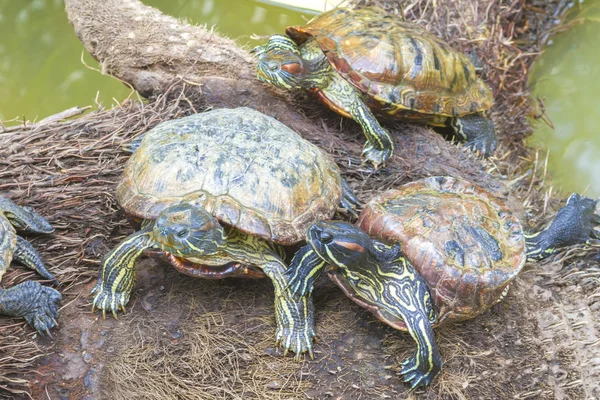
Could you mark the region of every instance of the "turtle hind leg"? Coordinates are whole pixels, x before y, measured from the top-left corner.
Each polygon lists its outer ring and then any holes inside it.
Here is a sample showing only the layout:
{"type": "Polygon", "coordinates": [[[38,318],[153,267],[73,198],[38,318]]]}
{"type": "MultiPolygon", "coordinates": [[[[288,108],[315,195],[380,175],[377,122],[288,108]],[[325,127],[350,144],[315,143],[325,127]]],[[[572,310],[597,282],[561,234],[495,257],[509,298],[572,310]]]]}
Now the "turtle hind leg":
{"type": "Polygon", "coordinates": [[[54,229],[50,223],[44,218],[38,214],[31,208],[17,205],[9,199],[3,196],[0,196],[0,209],[16,229],[34,233],[47,234],[54,232],[54,229]]]}
{"type": "Polygon", "coordinates": [[[454,132],[455,136],[465,141],[467,146],[473,151],[482,155],[487,158],[495,152],[497,145],[497,138],[495,132],[494,126],[492,121],[480,114],[472,114],[461,117],[453,118],[450,121],[450,125],[454,132]]]}
{"type": "Polygon", "coordinates": [[[56,284],[58,284],[57,279],[47,270],[43,261],[40,255],[31,245],[31,244],[21,237],[17,235],[17,245],[13,256],[14,260],[19,262],[29,268],[35,271],[40,275],[45,278],[52,281],[56,284]]]}
{"type": "Polygon", "coordinates": [[[50,329],[56,325],[56,320],[58,316],[58,305],[62,298],[61,294],[53,288],[44,286],[35,281],[26,281],[8,289],[0,289],[0,313],[11,316],[23,318],[40,333],[46,333],[50,335],[50,329]]]}
{"type": "Polygon", "coordinates": [[[538,260],[545,258],[553,254],[562,248],[576,244],[588,243],[600,239],[600,234],[596,229],[600,228],[600,215],[595,213],[595,209],[597,201],[590,198],[574,193],[568,198],[566,205],[559,210],[549,226],[545,229],[532,235],[526,235],[527,253],[528,258],[538,260]]]}
{"type": "Polygon", "coordinates": [[[342,196],[340,200],[340,207],[347,211],[356,217],[358,217],[356,210],[361,204],[346,180],[347,179],[341,178],[342,196]]]}

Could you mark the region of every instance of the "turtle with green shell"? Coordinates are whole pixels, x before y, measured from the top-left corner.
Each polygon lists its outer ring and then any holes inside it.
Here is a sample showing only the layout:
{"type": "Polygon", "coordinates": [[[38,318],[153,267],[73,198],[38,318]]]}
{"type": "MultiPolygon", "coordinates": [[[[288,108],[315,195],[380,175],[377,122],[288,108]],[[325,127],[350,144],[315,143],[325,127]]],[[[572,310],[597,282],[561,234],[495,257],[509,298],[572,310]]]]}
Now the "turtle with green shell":
{"type": "Polygon", "coordinates": [[[305,296],[312,292],[314,282],[323,270],[329,269],[329,276],[354,301],[372,312],[383,321],[396,329],[407,330],[417,344],[414,354],[403,362],[400,373],[412,387],[429,385],[441,369],[442,363],[432,328],[446,323],[469,319],[481,314],[503,298],[527,259],[540,260],[566,246],[600,239],[600,215],[595,213],[596,201],[574,193],[545,230],[527,235],[520,223],[503,201],[481,188],[464,180],[447,177],[432,177],[410,183],[398,189],[385,192],[372,199],[362,211],[356,226],[343,222],[318,222],[308,230],[307,244],[296,253],[288,271],[292,293],[305,296]]]}
{"type": "MultiPolygon", "coordinates": [[[[31,208],[19,206],[6,197],[0,195],[0,280],[13,260],[18,262],[35,271],[46,279],[56,282],[56,278],[47,270],[39,253],[22,237],[17,234],[16,230],[33,233],[48,234],[54,231],[53,226],[31,208]]],[[[52,288],[44,286],[35,281],[25,281],[13,287],[5,289],[0,288],[0,314],[23,318],[38,331],[50,335],[50,329],[55,326],[58,315],[58,304],[61,299],[60,293],[52,288]]]]}
{"type": "Polygon", "coordinates": [[[389,134],[379,123],[373,114],[429,124],[435,126],[449,126],[458,138],[465,140],[467,146],[487,157],[497,148],[493,123],[482,114],[494,104],[491,90],[476,74],[475,67],[465,55],[452,49],[447,43],[413,23],[403,21],[377,8],[350,9],[337,8],[314,17],[306,25],[288,27],[285,35],[273,35],[266,45],[257,47],[252,51],[258,56],[257,75],[260,80],[284,89],[305,89],[313,93],[328,107],[342,116],[353,119],[360,124],[367,139],[363,152],[364,158],[376,167],[386,161],[393,152],[393,142],[389,134]]]}
{"type": "Polygon", "coordinates": [[[230,276],[253,277],[269,277],[274,284],[277,339],[287,353],[288,349],[299,355],[307,351],[311,354],[314,331],[312,295],[293,295],[288,288],[284,246],[297,244],[304,240],[308,227],[320,220],[331,218],[339,206],[351,210],[357,201],[344,181],[336,164],[318,148],[278,121],[250,108],[215,110],[159,124],[130,147],[135,150],[125,167],[123,175],[116,189],[116,199],[126,213],[141,223],[141,229],[128,236],[101,260],[97,283],[93,289],[93,307],[116,314],[128,303],[135,280],[135,261],[144,252],[166,259],[178,270],[191,276],[214,279],[230,276]]]}

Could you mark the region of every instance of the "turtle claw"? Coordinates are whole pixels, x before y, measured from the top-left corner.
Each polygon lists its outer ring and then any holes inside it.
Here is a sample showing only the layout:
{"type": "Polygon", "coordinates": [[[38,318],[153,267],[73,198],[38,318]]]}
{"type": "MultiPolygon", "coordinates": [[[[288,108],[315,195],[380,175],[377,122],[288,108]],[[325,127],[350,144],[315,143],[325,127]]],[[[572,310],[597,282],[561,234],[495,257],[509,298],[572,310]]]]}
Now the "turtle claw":
{"type": "Polygon", "coordinates": [[[363,149],[362,154],[364,161],[373,165],[374,171],[384,166],[385,162],[392,156],[393,149],[377,149],[368,141],[363,149]]]}
{"type": "Polygon", "coordinates": [[[303,353],[308,353],[311,359],[314,359],[314,355],[312,347],[312,343],[315,333],[313,329],[298,329],[293,331],[287,328],[278,328],[277,339],[275,345],[282,347],[284,358],[291,351],[296,354],[294,357],[295,361],[300,361],[303,353]]]}
{"type": "Polygon", "coordinates": [[[299,295],[292,298],[285,296],[277,297],[276,304],[276,318],[277,322],[276,345],[282,347],[284,357],[291,351],[295,353],[295,360],[299,361],[304,353],[308,353],[311,358],[314,358],[312,347],[312,343],[315,336],[313,309],[312,301],[310,297],[303,298],[299,295]]]}
{"type": "Polygon", "coordinates": [[[130,293],[121,291],[113,292],[109,289],[105,288],[101,280],[100,279],[91,292],[92,294],[96,293],[92,303],[92,313],[97,309],[102,311],[103,319],[106,319],[107,310],[111,312],[114,318],[118,320],[118,312],[120,308],[125,313],[125,305],[129,299],[130,293]]]}
{"type": "Polygon", "coordinates": [[[433,365],[430,366],[428,363],[421,363],[417,362],[417,356],[415,355],[402,362],[400,373],[404,382],[410,384],[411,390],[421,386],[429,386],[439,372],[440,368],[433,365]]]}
{"type": "Polygon", "coordinates": [[[497,147],[497,140],[495,136],[493,137],[481,136],[473,139],[473,140],[466,142],[465,146],[480,156],[483,156],[484,158],[488,158],[493,155],[497,147]]]}

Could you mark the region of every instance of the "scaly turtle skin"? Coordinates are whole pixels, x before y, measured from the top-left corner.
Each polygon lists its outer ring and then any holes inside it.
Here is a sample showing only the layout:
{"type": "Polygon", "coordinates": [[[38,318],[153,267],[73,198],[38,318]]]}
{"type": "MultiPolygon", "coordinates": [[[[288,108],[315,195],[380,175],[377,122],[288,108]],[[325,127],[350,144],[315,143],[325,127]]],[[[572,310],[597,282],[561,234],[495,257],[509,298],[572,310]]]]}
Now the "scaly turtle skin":
{"type": "Polygon", "coordinates": [[[356,226],[338,222],[319,222],[309,229],[307,237],[308,244],[296,253],[288,271],[292,291],[297,294],[311,293],[314,281],[331,264],[330,278],[354,301],[375,313],[380,319],[396,329],[407,330],[417,343],[416,353],[402,364],[401,375],[412,387],[428,385],[441,369],[442,364],[432,328],[451,321],[458,321],[474,317],[485,311],[502,299],[527,258],[539,260],[552,254],[562,247],[598,239],[598,232],[593,230],[600,225],[600,216],[594,213],[596,201],[576,194],[570,196],[565,207],[560,210],[548,228],[531,235],[524,234],[520,223],[504,203],[479,187],[463,180],[446,177],[433,177],[407,184],[399,189],[385,192],[371,200],[364,208],[356,226]]]}
{"type": "Polygon", "coordinates": [[[452,49],[445,42],[412,23],[403,21],[377,8],[350,9],[338,8],[315,17],[304,26],[287,27],[287,36],[273,35],[266,45],[253,49],[258,56],[257,73],[259,79],[285,89],[308,89],[332,110],[359,123],[368,139],[362,155],[376,166],[385,162],[393,153],[393,142],[387,131],[380,126],[371,111],[382,115],[440,126],[449,125],[458,137],[466,141],[466,145],[488,157],[495,151],[496,139],[492,122],[481,115],[494,104],[491,91],[476,74],[474,66],[466,56],[452,49]]]}
{"type": "MultiPolygon", "coordinates": [[[[0,281],[12,261],[15,260],[38,273],[45,278],[56,282],[55,277],[48,272],[38,252],[24,239],[17,235],[15,228],[22,231],[38,233],[51,233],[55,230],[45,219],[27,207],[20,207],[7,198],[0,195],[0,281]]],[[[26,281],[8,289],[0,289],[0,314],[23,318],[38,331],[50,335],[50,329],[55,326],[58,315],[58,304],[62,298],[59,292],[51,288],[43,286],[35,281],[26,281]]]]}
{"type": "Polygon", "coordinates": [[[129,160],[116,190],[117,201],[127,214],[142,222],[142,228],[125,239],[102,260],[95,292],[94,307],[114,313],[128,302],[134,282],[134,263],[144,250],[160,255],[182,272],[194,276],[214,279],[229,276],[270,277],[275,287],[275,307],[277,323],[277,341],[283,345],[285,352],[292,350],[298,355],[311,350],[314,333],[312,296],[295,296],[289,291],[286,279],[283,246],[296,244],[304,239],[308,227],[319,220],[331,218],[340,203],[350,209],[356,201],[341,177],[338,167],[319,149],[276,120],[250,108],[216,110],[162,123],[144,135],[143,139],[129,147],[135,151],[129,160]]]}

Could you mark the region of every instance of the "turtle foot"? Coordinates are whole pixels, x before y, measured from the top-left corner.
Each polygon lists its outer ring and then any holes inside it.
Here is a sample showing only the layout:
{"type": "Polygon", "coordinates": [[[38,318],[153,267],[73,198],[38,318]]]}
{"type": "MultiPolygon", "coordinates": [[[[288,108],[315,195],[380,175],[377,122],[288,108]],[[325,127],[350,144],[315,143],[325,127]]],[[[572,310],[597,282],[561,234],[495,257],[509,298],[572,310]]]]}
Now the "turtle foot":
{"type": "Polygon", "coordinates": [[[376,170],[384,165],[386,161],[390,158],[393,152],[393,148],[387,149],[376,149],[371,143],[367,142],[362,152],[362,155],[365,162],[372,164],[374,169],[376,170]]]}
{"type": "Polygon", "coordinates": [[[465,145],[468,148],[479,155],[485,158],[489,158],[492,154],[493,155],[497,147],[497,140],[495,136],[478,136],[466,142],[465,145]]]}
{"type": "Polygon", "coordinates": [[[575,193],[568,198],[566,205],[559,210],[549,226],[537,234],[532,235],[527,238],[528,257],[532,259],[543,259],[553,254],[561,249],[571,245],[589,243],[587,244],[597,243],[600,238],[600,215],[596,213],[596,206],[598,201],[575,193]]]}
{"type": "Polygon", "coordinates": [[[457,137],[465,140],[466,147],[486,158],[490,157],[495,151],[497,147],[497,139],[493,122],[489,119],[480,114],[471,114],[459,118],[455,118],[451,121],[451,125],[454,130],[457,137]]]}
{"type": "Polygon", "coordinates": [[[282,346],[285,357],[290,350],[295,353],[295,359],[300,360],[302,354],[308,352],[310,357],[314,358],[312,348],[312,344],[315,337],[314,324],[313,307],[311,298],[307,296],[303,299],[302,296],[297,296],[297,299],[282,299],[275,303],[277,324],[276,345],[282,346]]]}
{"type": "Polygon", "coordinates": [[[108,288],[104,287],[103,282],[100,279],[90,293],[96,293],[93,301],[92,312],[96,309],[102,310],[102,314],[104,319],[106,318],[106,312],[107,310],[111,312],[115,319],[119,319],[117,313],[120,308],[125,313],[125,306],[128,302],[130,297],[130,292],[126,291],[118,291],[114,292],[108,288]]]}
{"type": "Polygon", "coordinates": [[[422,386],[429,386],[435,377],[436,377],[440,370],[440,366],[427,362],[424,360],[419,361],[416,355],[414,355],[403,362],[402,361],[400,373],[402,376],[404,382],[409,383],[412,389],[422,386]]]}
{"type": "Polygon", "coordinates": [[[53,288],[44,286],[35,281],[27,281],[5,290],[0,299],[0,308],[2,312],[8,315],[24,318],[29,324],[42,334],[46,333],[51,337],[50,329],[57,325],[56,320],[58,316],[58,305],[62,298],[61,294],[53,288]]]}
{"type": "Polygon", "coordinates": [[[284,356],[286,356],[289,350],[295,353],[295,360],[299,361],[303,353],[308,353],[312,360],[314,356],[312,348],[312,343],[316,335],[313,328],[305,326],[303,327],[294,327],[296,328],[280,327],[277,330],[277,336],[276,345],[281,346],[284,352],[284,356]]]}

